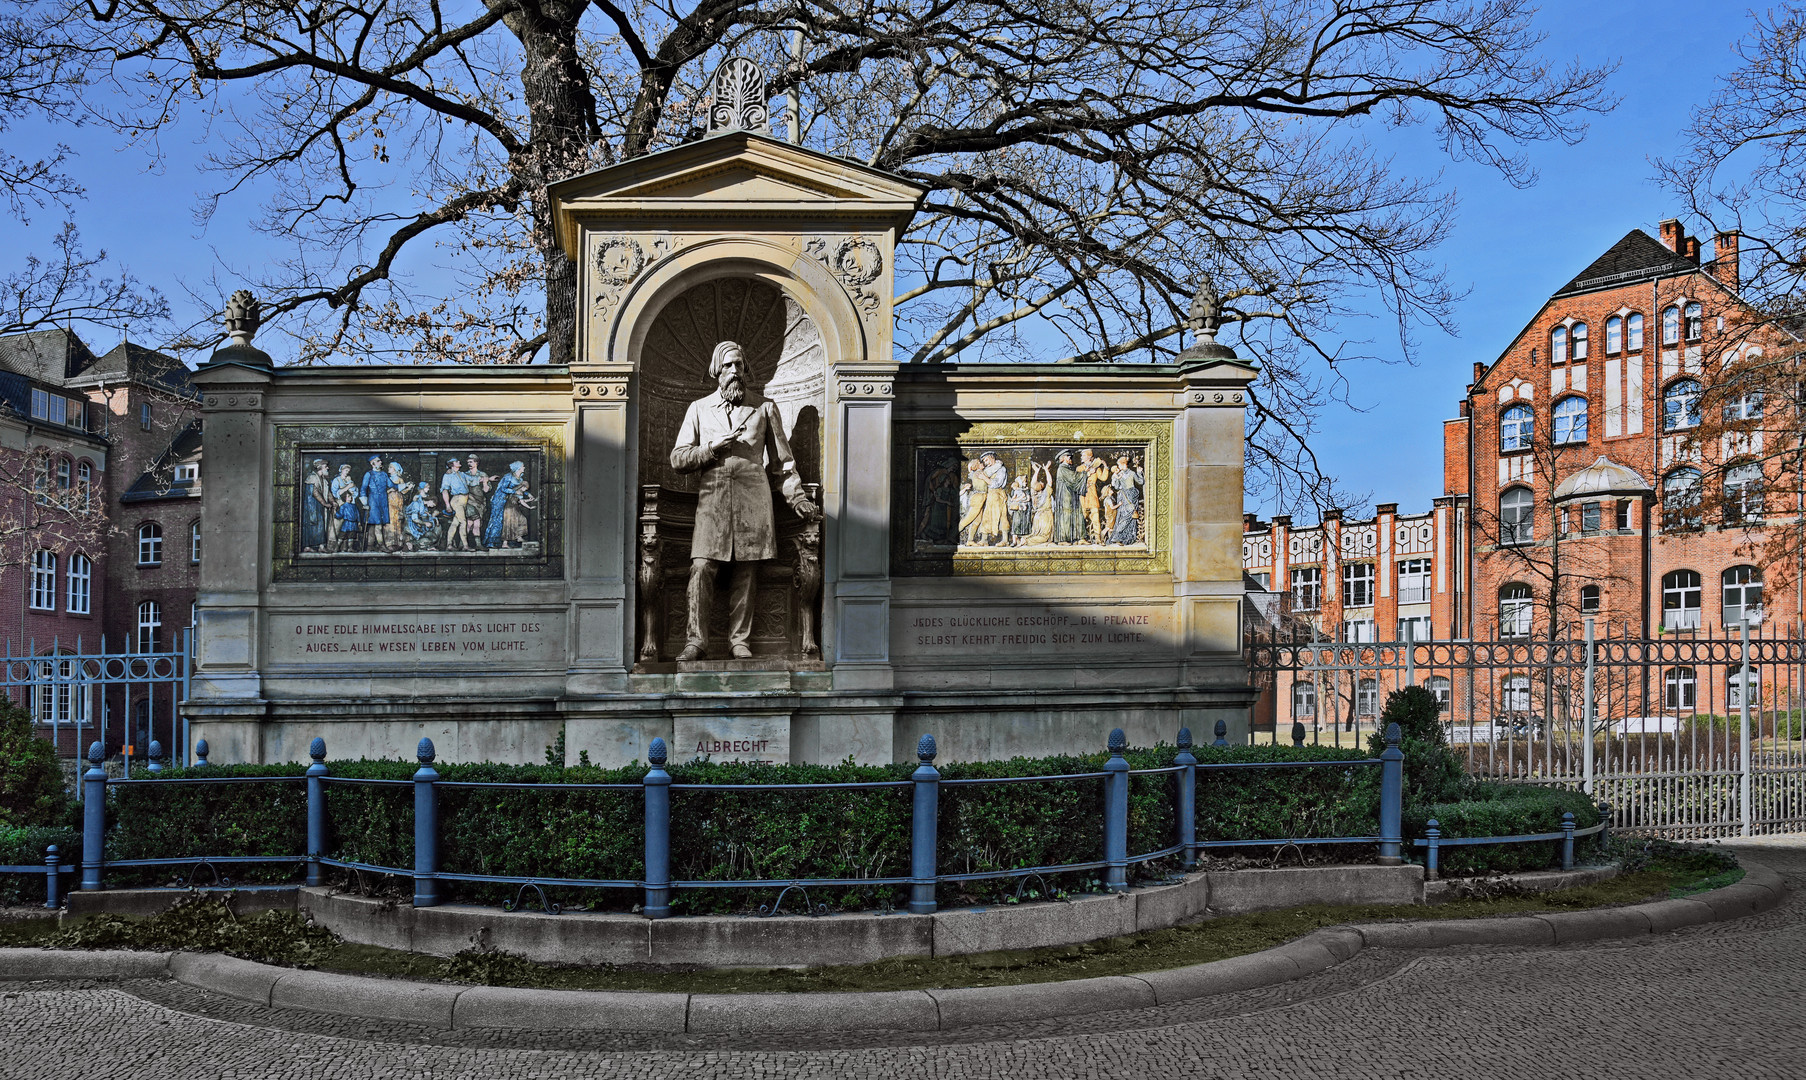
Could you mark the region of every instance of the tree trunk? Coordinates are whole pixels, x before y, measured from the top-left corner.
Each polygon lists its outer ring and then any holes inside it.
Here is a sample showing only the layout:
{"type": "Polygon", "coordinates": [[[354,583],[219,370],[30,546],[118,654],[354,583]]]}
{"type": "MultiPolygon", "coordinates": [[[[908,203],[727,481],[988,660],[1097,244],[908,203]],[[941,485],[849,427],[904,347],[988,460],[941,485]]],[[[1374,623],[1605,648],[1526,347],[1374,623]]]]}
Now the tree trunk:
{"type": "Polygon", "coordinates": [[[599,140],[594,98],[589,88],[589,76],[580,62],[576,44],[577,26],[587,2],[564,3],[554,2],[528,3],[506,21],[523,45],[522,85],[530,119],[530,140],[515,165],[527,182],[534,244],[544,260],[548,362],[563,365],[576,359],[578,267],[559,247],[546,185],[583,171],[592,162],[591,149],[599,140]]]}

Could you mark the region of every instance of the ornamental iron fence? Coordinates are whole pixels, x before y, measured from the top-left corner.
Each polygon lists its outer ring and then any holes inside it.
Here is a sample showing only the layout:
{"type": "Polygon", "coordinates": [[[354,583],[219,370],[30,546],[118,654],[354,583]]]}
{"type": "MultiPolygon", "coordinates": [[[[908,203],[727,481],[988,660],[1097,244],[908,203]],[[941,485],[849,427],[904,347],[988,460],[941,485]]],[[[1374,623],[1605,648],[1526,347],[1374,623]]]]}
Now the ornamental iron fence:
{"type": "Polygon", "coordinates": [[[110,754],[116,749],[124,753],[128,774],[133,756],[146,760],[148,746],[153,740],[180,748],[188,746],[188,722],[181,712],[181,703],[187,698],[192,661],[192,628],[179,629],[172,648],[133,651],[134,642],[117,638],[77,639],[72,643],[57,639],[42,647],[37,641],[25,641],[23,654],[17,651],[18,643],[10,641],[0,663],[7,698],[30,713],[42,733],[66,756],[74,759],[91,739],[100,741],[110,754]]]}
{"type": "MultiPolygon", "coordinates": [[[[108,870],[188,866],[192,882],[202,869],[234,864],[300,865],[307,886],[324,885],[327,868],[412,878],[415,906],[439,905],[444,880],[518,887],[513,908],[532,890],[544,911],[559,911],[543,890],[556,887],[642,890],[642,914],[652,919],[670,916],[673,893],[690,889],[776,889],[777,896],[759,912],[774,914],[790,891],[798,891],[808,913],[808,888],[884,886],[907,887],[906,911],[929,914],[937,909],[936,886],[969,881],[1042,878],[1057,873],[1100,871],[1106,891],[1126,891],[1130,867],[1176,856],[1187,870],[1195,868],[1204,849],[1325,845],[1375,845],[1380,864],[1402,864],[1406,849],[1402,828],[1403,758],[1395,725],[1379,757],[1265,762],[1200,763],[1193,753],[1190,731],[1182,727],[1171,765],[1131,769],[1121,728],[1108,733],[1108,757],[1100,770],[1080,773],[979,778],[943,778],[934,765],[936,746],[932,735],[924,735],[917,748],[918,765],[908,780],[797,784],[702,784],[673,782],[664,739],[654,739],[648,753],[649,769],[640,783],[544,784],[444,780],[435,768],[436,752],[430,739],[422,739],[416,749],[418,767],[411,780],[333,776],[327,765],[324,739],[312,739],[308,769],[300,776],[161,776],[159,767],[137,780],[107,775],[99,742],[92,745],[82,783],[85,789],[79,889],[102,890],[108,870]],[[909,876],[829,878],[685,880],[672,877],[672,793],[677,792],[815,792],[907,789],[911,795],[909,876]],[[606,790],[638,795],[643,807],[643,878],[578,878],[450,872],[443,865],[441,792],[456,790],[536,789],[547,792],[606,790]],[[107,858],[109,792],[154,790],[159,786],[223,784],[304,786],[306,851],[293,854],[107,858]],[[946,873],[937,846],[942,788],[1040,784],[1101,784],[1103,811],[1099,858],[1048,865],[946,873]],[[1380,776],[1376,834],[1356,836],[1287,836],[1252,839],[1218,839],[1197,834],[1198,774],[1224,770],[1309,770],[1378,768],[1380,776]],[[411,789],[413,808],[413,866],[388,866],[332,857],[328,850],[333,787],[355,785],[411,789]],[[1131,777],[1172,776],[1175,805],[1173,842],[1155,850],[1131,853],[1129,815],[1131,777]]],[[[44,873],[54,883],[61,868],[0,867],[0,871],[44,873]]],[[[205,739],[195,745],[196,767],[209,766],[205,739]]],[[[1226,747],[1226,725],[1217,723],[1215,746],[1226,747]]]]}
{"type": "Polygon", "coordinates": [[[1447,739],[1475,776],[1505,781],[1577,788],[1614,807],[1614,828],[1638,835],[1704,838],[1806,830],[1806,641],[1792,628],[1742,625],[1724,634],[1696,628],[1645,639],[1585,621],[1570,637],[1356,643],[1314,640],[1251,640],[1248,649],[1250,678],[1263,692],[1254,742],[1286,738],[1302,745],[1358,745],[1368,737],[1389,693],[1405,685],[1421,685],[1435,694],[1444,712],[1447,739]]]}

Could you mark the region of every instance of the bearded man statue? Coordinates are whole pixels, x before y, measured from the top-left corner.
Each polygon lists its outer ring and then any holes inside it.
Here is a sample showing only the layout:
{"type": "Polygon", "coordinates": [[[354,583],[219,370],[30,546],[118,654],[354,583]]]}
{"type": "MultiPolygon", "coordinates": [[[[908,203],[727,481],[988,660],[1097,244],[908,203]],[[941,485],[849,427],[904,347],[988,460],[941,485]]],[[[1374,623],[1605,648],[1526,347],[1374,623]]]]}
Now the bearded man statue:
{"type": "Polygon", "coordinates": [[[778,474],[780,489],[791,508],[806,520],[815,520],[820,513],[806,495],[776,407],[746,389],[747,367],[741,346],[725,340],[713,349],[709,373],[718,383],[717,392],[689,404],[669,460],[679,473],[701,473],[688,588],[686,644],[678,661],[696,661],[707,657],[707,633],[716,581],[723,563],[731,566],[729,648],[733,659],[751,658],[750,642],[757,563],[776,557],[770,469],[778,474]]]}

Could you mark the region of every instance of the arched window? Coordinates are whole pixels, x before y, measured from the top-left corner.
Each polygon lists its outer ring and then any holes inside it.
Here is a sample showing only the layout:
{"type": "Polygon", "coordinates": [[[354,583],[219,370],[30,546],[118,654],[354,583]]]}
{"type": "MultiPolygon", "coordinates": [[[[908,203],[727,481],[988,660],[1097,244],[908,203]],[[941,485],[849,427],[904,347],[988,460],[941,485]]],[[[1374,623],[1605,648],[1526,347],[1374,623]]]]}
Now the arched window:
{"type": "Polygon", "coordinates": [[[1617,354],[1623,350],[1623,319],[1615,315],[1608,318],[1605,324],[1606,332],[1606,354],[1617,354]]]}
{"type": "Polygon", "coordinates": [[[1504,637],[1525,637],[1531,633],[1534,601],[1530,587],[1526,584],[1515,582],[1504,585],[1500,590],[1500,612],[1499,619],[1500,635],[1504,637]]]}
{"type": "Polygon", "coordinates": [[[1502,682],[1502,703],[1504,711],[1511,713],[1528,713],[1531,706],[1530,679],[1528,675],[1509,675],[1502,682]]]}
{"type": "Polygon", "coordinates": [[[1680,309],[1676,306],[1670,306],[1662,311],[1662,344],[1667,345],[1679,344],[1680,339],[1680,309]]]}
{"type": "Polygon", "coordinates": [[[1664,674],[1664,705],[1671,710],[1691,709],[1695,707],[1697,698],[1697,686],[1695,670],[1690,667],[1674,667],[1666,670],[1664,674]]]}
{"type": "Polygon", "coordinates": [[[1557,326],[1550,332],[1550,353],[1551,363],[1558,364],[1565,363],[1568,359],[1568,329],[1563,326],[1557,326]]]}
{"type": "Polygon", "coordinates": [[[1589,614],[1598,612],[1601,605],[1601,588],[1597,585],[1586,585],[1581,587],[1579,593],[1580,609],[1583,614],[1589,614]]]}
{"type": "Polygon", "coordinates": [[[68,457],[58,457],[56,465],[56,480],[57,486],[60,490],[67,491],[72,487],[73,477],[73,463],[68,457]]]}
{"type": "Polygon", "coordinates": [[[201,523],[197,520],[191,523],[189,531],[190,537],[190,564],[199,564],[201,560],[201,523]]]}
{"type": "Polygon", "coordinates": [[[1315,718],[1317,705],[1317,696],[1315,684],[1306,680],[1293,683],[1292,694],[1292,714],[1295,719],[1315,718]]]}
{"type": "Polygon", "coordinates": [[[1516,405],[1503,410],[1500,416],[1500,448],[1502,452],[1529,450],[1534,428],[1534,413],[1529,405],[1516,405]]]}
{"type": "Polygon", "coordinates": [[[1761,464],[1751,462],[1728,467],[1724,474],[1724,516],[1726,524],[1738,524],[1762,520],[1764,511],[1764,476],[1761,464]]]}
{"type": "Polygon", "coordinates": [[[79,553],[71,555],[67,575],[67,600],[66,611],[72,614],[91,614],[91,592],[92,564],[88,557],[79,553]]]}
{"type": "Polygon", "coordinates": [[[136,633],[135,638],[136,651],[142,653],[155,652],[158,647],[162,622],[160,605],[155,601],[146,600],[137,605],[136,633]]]}
{"type": "Polygon", "coordinates": [[[1557,401],[1553,409],[1553,441],[1559,445],[1586,442],[1588,437],[1587,424],[1587,399],[1579,396],[1569,396],[1557,401]]]}
{"type": "Polygon", "coordinates": [[[145,566],[160,565],[162,554],[162,544],[163,540],[161,526],[155,523],[143,523],[138,530],[138,565],[145,566]]]}
{"type": "Polygon", "coordinates": [[[1632,313],[1626,319],[1626,345],[1627,351],[1639,351],[1643,348],[1644,324],[1644,316],[1639,313],[1632,313]]]}
{"type": "Polygon", "coordinates": [[[1703,315],[1701,303],[1691,302],[1685,306],[1683,313],[1683,321],[1686,340],[1691,341],[1700,340],[1703,334],[1703,315]]]}
{"type": "Polygon", "coordinates": [[[32,714],[39,723],[50,724],[69,722],[84,722],[88,719],[87,698],[80,676],[79,661],[59,658],[35,661],[30,697],[32,714]]]}
{"type": "Polygon", "coordinates": [[[54,611],[56,606],[57,584],[57,555],[48,549],[40,549],[33,554],[31,565],[29,605],[32,609],[54,611]]]}
{"type": "Polygon", "coordinates": [[[1663,481],[1664,529],[1671,530],[1697,529],[1700,525],[1700,513],[1702,482],[1700,470],[1689,467],[1683,467],[1668,474],[1663,481]]]}
{"type": "Polygon", "coordinates": [[[1378,715],[1379,700],[1378,681],[1373,678],[1362,678],[1358,680],[1356,691],[1356,713],[1358,717],[1371,718],[1378,715]]]}
{"type": "Polygon", "coordinates": [[[1663,430],[1670,431],[1690,429],[1699,425],[1701,421],[1700,403],[1701,387],[1697,381],[1690,379],[1681,379],[1670,384],[1664,392],[1663,407],[1663,430]]]}
{"type": "Polygon", "coordinates": [[[1689,570],[1676,570],[1665,575],[1662,581],[1663,630],[1697,629],[1700,624],[1701,590],[1701,577],[1697,572],[1689,570]]]}
{"type": "Polygon", "coordinates": [[[77,464],[77,485],[80,503],[83,509],[89,508],[91,498],[93,471],[90,462],[83,460],[77,464]]]}
{"type": "Polygon", "coordinates": [[[1574,324],[1570,329],[1571,355],[1573,360],[1578,361],[1587,359],[1589,354],[1589,327],[1587,323],[1580,322],[1574,324]]]}
{"type": "Polygon", "coordinates": [[[1523,487],[1514,487],[1506,490],[1500,497],[1500,543],[1505,544],[1515,544],[1531,542],[1534,538],[1534,505],[1532,491],[1523,487]]]}
{"type": "Polygon", "coordinates": [[[1752,624],[1759,622],[1762,616],[1762,595],[1763,583],[1761,571],[1753,566],[1743,565],[1729,568],[1722,573],[1723,601],[1722,622],[1727,629],[1737,626],[1747,615],[1752,624]]]}
{"type": "Polygon", "coordinates": [[[1438,703],[1440,711],[1447,712],[1451,710],[1452,704],[1452,685],[1449,678],[1442,676],[1432,676],[1425,681],[1424,685],[1431,693],[1438,703]]]}

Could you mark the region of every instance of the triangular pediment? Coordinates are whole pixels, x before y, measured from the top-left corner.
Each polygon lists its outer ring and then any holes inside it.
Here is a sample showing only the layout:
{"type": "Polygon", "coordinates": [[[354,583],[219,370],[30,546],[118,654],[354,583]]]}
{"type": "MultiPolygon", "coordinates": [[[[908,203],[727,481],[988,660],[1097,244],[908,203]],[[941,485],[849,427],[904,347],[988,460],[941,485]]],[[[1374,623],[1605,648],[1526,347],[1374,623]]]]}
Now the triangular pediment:
{"type": "Polygon", "coordinates": [[[888,172],[753,133],[741,131],[707,138],[557,182],[547,188],[555,205],[561,244],[574,251],[578,217],[629,216],[651,226],[660,218],[677,219],[692,215],[719,215],[737,210],[758,213],[793,210],[813,215],[847,213],[911,216],[925,190],[888,172]]]}

